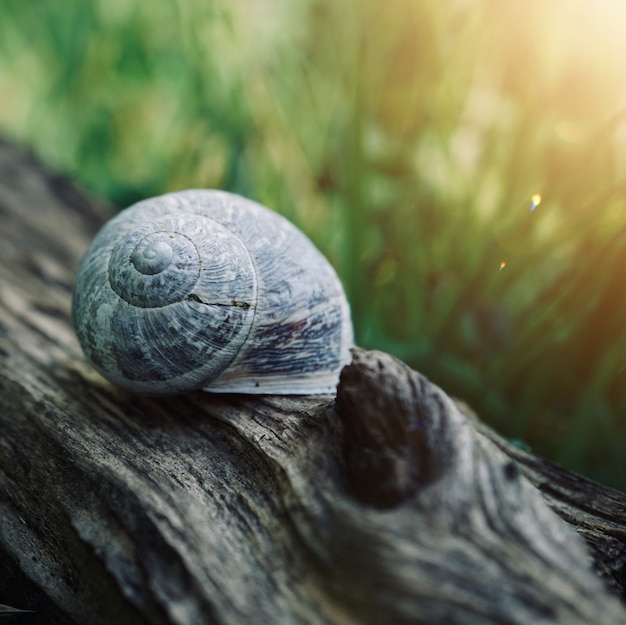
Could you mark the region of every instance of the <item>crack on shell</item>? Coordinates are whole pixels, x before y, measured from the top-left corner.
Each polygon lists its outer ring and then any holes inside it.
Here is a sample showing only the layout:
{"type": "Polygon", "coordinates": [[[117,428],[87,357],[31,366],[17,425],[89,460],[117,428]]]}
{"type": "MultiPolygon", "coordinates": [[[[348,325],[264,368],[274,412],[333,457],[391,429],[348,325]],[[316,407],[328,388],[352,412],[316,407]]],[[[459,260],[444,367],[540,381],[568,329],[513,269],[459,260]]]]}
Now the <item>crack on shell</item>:
{"type": "Polygon", "coordinates": [[[198,303],[207,305],[232,307],[239,307],[246,311],[251,308],[251,304],[247,302],[234,301],[234,300],[227,304],[223,303],[216,302],[212,303],[203,301],[197,294],[192,293],[187,296],[188,300],[198,303]]]}

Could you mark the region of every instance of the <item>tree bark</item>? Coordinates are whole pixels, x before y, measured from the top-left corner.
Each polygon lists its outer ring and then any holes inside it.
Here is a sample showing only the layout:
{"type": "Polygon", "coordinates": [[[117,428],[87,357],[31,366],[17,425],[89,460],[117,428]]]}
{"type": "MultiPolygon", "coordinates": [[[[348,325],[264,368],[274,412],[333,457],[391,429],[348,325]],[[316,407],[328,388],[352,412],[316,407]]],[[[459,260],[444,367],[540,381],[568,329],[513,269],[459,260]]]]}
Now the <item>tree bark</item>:
{"type": "Polygon", "coordinates": [[[443,624],[624,624],[626,496],[514,448],[487,427],[468,408],[388,354],[355,349],[353,363],[343,371],[337,396],[290,398],[197,393],[164,399],[140,397],[111,386],[86,365],[73,333],[70,317],[72,276],[81,255],[108,212],[65,179],[46,172],[31,156],[6,143],[0,143],[0,601],[36,613],[21,617],[25,623],[216,624],[264,623],[357,624],[408,623],[443,624]]]}

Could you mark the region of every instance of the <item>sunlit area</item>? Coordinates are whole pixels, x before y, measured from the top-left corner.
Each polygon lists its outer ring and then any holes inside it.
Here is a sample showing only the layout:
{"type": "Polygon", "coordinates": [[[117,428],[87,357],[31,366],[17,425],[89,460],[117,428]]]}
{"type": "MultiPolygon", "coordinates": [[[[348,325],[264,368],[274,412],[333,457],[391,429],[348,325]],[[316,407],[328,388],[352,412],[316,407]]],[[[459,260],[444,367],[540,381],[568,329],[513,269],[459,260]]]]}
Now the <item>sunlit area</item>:
{"type": "Polygon", "coordinates": [[[184,188],[221,188],[248,196],[286,215],[312,238],[337,270],[348,292],[358,345],[392,352],[467,404],[508,439],[607,484],[626,488],[626,158],[626,3],[620,0],[557,0],[550,2],[371,0],[154,0],[42,1],[4,0],[0,8],[0,134],[32,148],[47,164],[120,208],[146,197],[184,188]]]}

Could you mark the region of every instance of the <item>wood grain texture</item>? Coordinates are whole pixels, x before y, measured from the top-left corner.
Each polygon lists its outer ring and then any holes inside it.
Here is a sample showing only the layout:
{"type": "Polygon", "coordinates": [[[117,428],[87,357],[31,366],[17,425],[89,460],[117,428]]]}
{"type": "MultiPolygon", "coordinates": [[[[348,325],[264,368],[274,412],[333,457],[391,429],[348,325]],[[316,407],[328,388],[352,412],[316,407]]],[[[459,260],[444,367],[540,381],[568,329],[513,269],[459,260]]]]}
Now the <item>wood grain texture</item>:
{"type": "Polygon", "coordinates": [[[428,624],[626,624],[626,611],[615,595],[624,594],[624,496],[513,448],[422,376],[386,354],[355,350],[353,364],[343,372],[338,395],[312,398],[258,397],[197,393],[164,399],[144,398],[111,386],[85,364],[70,324],[71,283],[78,260],[107,213],[67,182],[44,171],[32,158],[6,143],[0,145],[0,603],[38,611],[23,622],[43,623],[202,624],[277,623],[343,624],[423,623],[428,624]]]}

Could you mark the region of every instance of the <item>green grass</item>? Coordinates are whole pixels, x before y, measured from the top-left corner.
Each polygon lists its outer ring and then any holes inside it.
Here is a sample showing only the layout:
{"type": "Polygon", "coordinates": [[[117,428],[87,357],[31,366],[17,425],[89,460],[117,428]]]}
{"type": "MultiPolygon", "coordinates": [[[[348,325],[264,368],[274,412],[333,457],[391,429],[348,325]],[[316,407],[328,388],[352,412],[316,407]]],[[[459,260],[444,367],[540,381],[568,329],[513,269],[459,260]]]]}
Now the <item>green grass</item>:
{"type": "Polygon", "coordinates": [[[3,133],[32,146],[49,163],[121,207],[143,197],[188,187],[219,187],[247,195],[282,212],[310,235],[338,269],[350,297],[359,345],[391,351],[467,402],[504,435],[524,440],[535,451],[604,482],[626,489],[626,302],[623,279],[626,269],[626,198],[623,79],[626,61],[618,2],[590,3],[580,0],[513,3],[494,0],[448,3],[435,1],[231,0],[156,0],[42,1],[3,0],[0,10],[0,127],[3,133]],[[542,202],[531,211],[531,196],[541,193],[542,202]]]}

